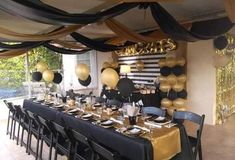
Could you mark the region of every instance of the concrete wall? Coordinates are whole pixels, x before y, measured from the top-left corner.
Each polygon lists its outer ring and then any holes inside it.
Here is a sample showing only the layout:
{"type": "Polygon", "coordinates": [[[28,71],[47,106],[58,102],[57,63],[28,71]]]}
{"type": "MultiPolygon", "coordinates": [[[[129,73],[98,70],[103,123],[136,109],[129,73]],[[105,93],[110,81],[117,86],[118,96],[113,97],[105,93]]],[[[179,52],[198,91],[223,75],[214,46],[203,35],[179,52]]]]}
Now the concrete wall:
{"type": "Polygon", "coordinates": [[[200,41],[192,43],[188,43],[187,52],[187,80],[188,102],[188,108],[189,110],[199,114],[205,114],[206,116],[205,123],[210,124],[215,124],[215,120],[216,98],[216,70],[213,66],[213,55],[215,55],[215,49],[214,51],[212,40],[207,40],[209,41],[200,41]]]}

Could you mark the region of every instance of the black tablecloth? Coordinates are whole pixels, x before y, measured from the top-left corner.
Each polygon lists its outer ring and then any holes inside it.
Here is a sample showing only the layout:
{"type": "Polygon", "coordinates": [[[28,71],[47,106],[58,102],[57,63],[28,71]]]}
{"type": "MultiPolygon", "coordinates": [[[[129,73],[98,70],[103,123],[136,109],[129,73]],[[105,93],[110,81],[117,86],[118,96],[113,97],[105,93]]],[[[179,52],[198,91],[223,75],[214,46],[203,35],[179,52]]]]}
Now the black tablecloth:
{"type": "Polygon", "coordinates": [[[24,102],[23,107],[28,110],[39,115],[48,120],[49,120],[53,121],[61,125],[72,128],[101,144],[112,149],[116,151],[122,156],[128,159],[133,160],[152,160],[153,158],[153,149],[150,141],[146,139],[137,137],[135,138],[131,138],[123,135],[111,129],[105,129],[101,127],[94,125],[88,121],[85,121],[80,119],[56,110],[47,106],[39,104],[37,104],[29,100],[24,100],[24,102]]]}

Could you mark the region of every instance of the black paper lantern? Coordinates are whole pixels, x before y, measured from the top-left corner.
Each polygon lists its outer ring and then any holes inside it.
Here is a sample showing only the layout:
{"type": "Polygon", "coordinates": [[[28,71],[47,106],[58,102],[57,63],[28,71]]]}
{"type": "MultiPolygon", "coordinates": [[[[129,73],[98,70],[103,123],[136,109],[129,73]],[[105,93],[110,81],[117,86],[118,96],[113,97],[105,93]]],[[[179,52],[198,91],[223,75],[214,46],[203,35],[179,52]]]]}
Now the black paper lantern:
{"type": "Polygon", "coordinates": [[[166,76],[170,75],[171,73],[171,68],[166,66],[164,68],[163,66],[160,70],[161,75],[166,76]]]}
{"type": "Polygon", "coordinates": [[[87,79],[84,81],[83,81],[79,79],[78,80],[81,85],[87,87],[91,82],[91,76],[89,75],[87,79]]]}
{"type": "Polygon", "coordinates": [[[42,73],[40,72],[33,72],[32,75],[32,79],[35,81],[39,82],[42,78],[42,73]]]}
{"type": "Polygon", "coordinates": [[[220,50],[221,50],[227,47],[228,43],[228,41],[226,37],[227,36],[220,36],[215,39],[214,40],[214,47],[220,50]]]}
{"type": "Polygon", "coordinates": [[[187,97],[187,91],[185,89],[177,93],[177,97],[180,98],[186,99],[187,97]]]}
{"type": "Polygon", "coordinates": [[[119,80],[117,86],[118,90],[123,97],[129,97],[132,93],[134,90],[135,89],[134,84],[132,80],[128,78],[123,78],[119,80]]]}
{"type": "Polygon", "coordinates": [[[177,97],[177,92],[172,89],[171,89],[168,94],[168,99],[173,100],[175,100],[177,97]]]}
{"type": "Polygon", "coordinates": [[[56,72],[55,74],[54,72],[54,77],[53,82],[57,84],[60,84],[62,81],[62,75],[60,73],[56,72]]]}
{"type": "Polygon", "coordinates": [[[172,73],[177,76],[184,74],[184,70],[183,66],[180,66],[178,65],[172,68],[172,73]]]}

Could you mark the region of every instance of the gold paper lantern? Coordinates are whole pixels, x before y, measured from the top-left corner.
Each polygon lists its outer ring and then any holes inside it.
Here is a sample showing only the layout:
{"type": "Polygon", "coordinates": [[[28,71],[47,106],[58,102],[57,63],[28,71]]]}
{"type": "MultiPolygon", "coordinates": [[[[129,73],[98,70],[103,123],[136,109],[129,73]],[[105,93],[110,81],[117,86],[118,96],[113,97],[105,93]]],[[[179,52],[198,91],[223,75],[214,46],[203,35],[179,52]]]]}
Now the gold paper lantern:
{"type": "Polygon", "coordinates": [[[167,92],[171,89],[171,85],[167,83],[161,83],[160,86],[160,90],[163,92],[167,92]]]}
{"type": "Polygon", "coordinates": [[[46,63],[42,62],[38,62],[35,67],[36,67],[37,71],[41,72],[42,73],[46,70],[48,69],[48,65],[46,63]]]}
{"type": "Polygon", "coordinates": [[[54,74],[53,71],[49,70],[45,70],[42,75],[43,79],[47,82],[52,82],[54,78],[54,74]]]}
{"type": "Polygon", "coordinates": [[[177,81],[177,77],[173,74],[169,74],[171,75],[167,76],[167,82],[171,85],[177,84],[176,83],[177,81]]]}
{"type": "Polygon", "coordinates": [[[111,68],[115,68],[114,69],[118,68],[118,64],[119,65],[117,61],[114,61],[110,63],[111,68]]]}
{"type": "Polygon", "coordinates": [[[111,66],[109,62],[104,62],[102,66],[102,68],[107,68],[111,67],[111,66]]]}
{"type": "Polygon", "coordinates": [[[185,74],[181,74],[183,75],[177,76],[177,82],[184,83],[186,82],[187,78],[185,74]]]}
{"type": "Polygon", "coordinates": [[[181,57],[179,57],[178,59],[177,57],[176,64],[177,65],[184,66],[186,62],[185,58],[181,57]]]}
{"type": "Polygon", "coordinates": [[[101,75],[101,80],[102,84],[104,84],[113,89],[115,88],[117,84],[119,79],[119,75],[118,74],[115,70],[111,68],[108,68],[104,70],[101,75]]]}
{"type": "Polygon", "coordinates": [[[167,98],[163,98],[161,101],[161,106],[163,107],[167,107],[165,108],[172,106],[172,104],[173,102],[167,98]]]}
{"type": "Polygon", "coordinates": [[[166,82],[167,81],[167,77],[161,75],[159,78],[159,82],[162,83],[166,82]]]}
{"type": "Polygon", "coordinates": [[[178,98],[173,101],[173,106],[176,107],[181,107],[185,106],[186,100],[181,98],[178,98]]]}
{"type": "Polygon", "coordinates": [[[167,58],[166,61],[166,66],[170,67],[174,67],[176,64],[176,59],[171,57],[169,58],[167,58]]]}
{"type": "Polygon", "coordinates": [[[177,83],[171,87],[177,92],[179,92],[183,90],[184,88],[184,84],[182,83],[177,83]]]}
{"type": "Polygon", "coordinates": [[[88,76],[89,78],[90,71],[87,65],[85,64],[81,63],[77,65],[75,71],[76,74],[78,78],[79,79],[83,81],[87,80],[88,76]]]}
{"type": "Polygon", "coordinates": [[[136,67],[138,71],[142,71],[144,67],[144,63],[140,60],[139,59],[136,63],[136,67]]]}
{"type": "Polygon", "coordinates": [[[159,66],[162,67],[166,66],[166,60],[164,59],[160,59],[158,62],[159,66]]]}

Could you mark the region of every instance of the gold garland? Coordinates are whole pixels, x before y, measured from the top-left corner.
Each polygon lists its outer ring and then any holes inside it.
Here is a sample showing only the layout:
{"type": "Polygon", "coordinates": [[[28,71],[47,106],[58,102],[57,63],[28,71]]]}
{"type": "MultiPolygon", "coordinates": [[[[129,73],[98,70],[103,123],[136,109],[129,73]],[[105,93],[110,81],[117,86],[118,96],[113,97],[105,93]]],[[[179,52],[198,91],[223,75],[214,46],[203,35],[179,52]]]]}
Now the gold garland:
{"type": "Polygon", "coordinates": [[[163,39],[163,40],[152,42],[147,42],[138,43],[134,45],[130,46],[118,51],[115,51],[113,52],[119,56],[132,56],[139,55],[152,54],[156,54],[165,53],[169,51],[175,50],[177,46],[175,41],[174,41],[171,39],[163,39]]]}
{"type": "Polygon", "coordinates": [[[223,54],[229,56],[230,56],[231,60],[230,61],[226,66],[217,68],[216,71],[216,98],[216,123],[219,124],[223,123],[225,119],[235,112],[235,48],[234,37],[230,35],[226,35],[228,40],[228,46],[223,50],[216,50],[217,55],[218,54],[223,54]]]}

